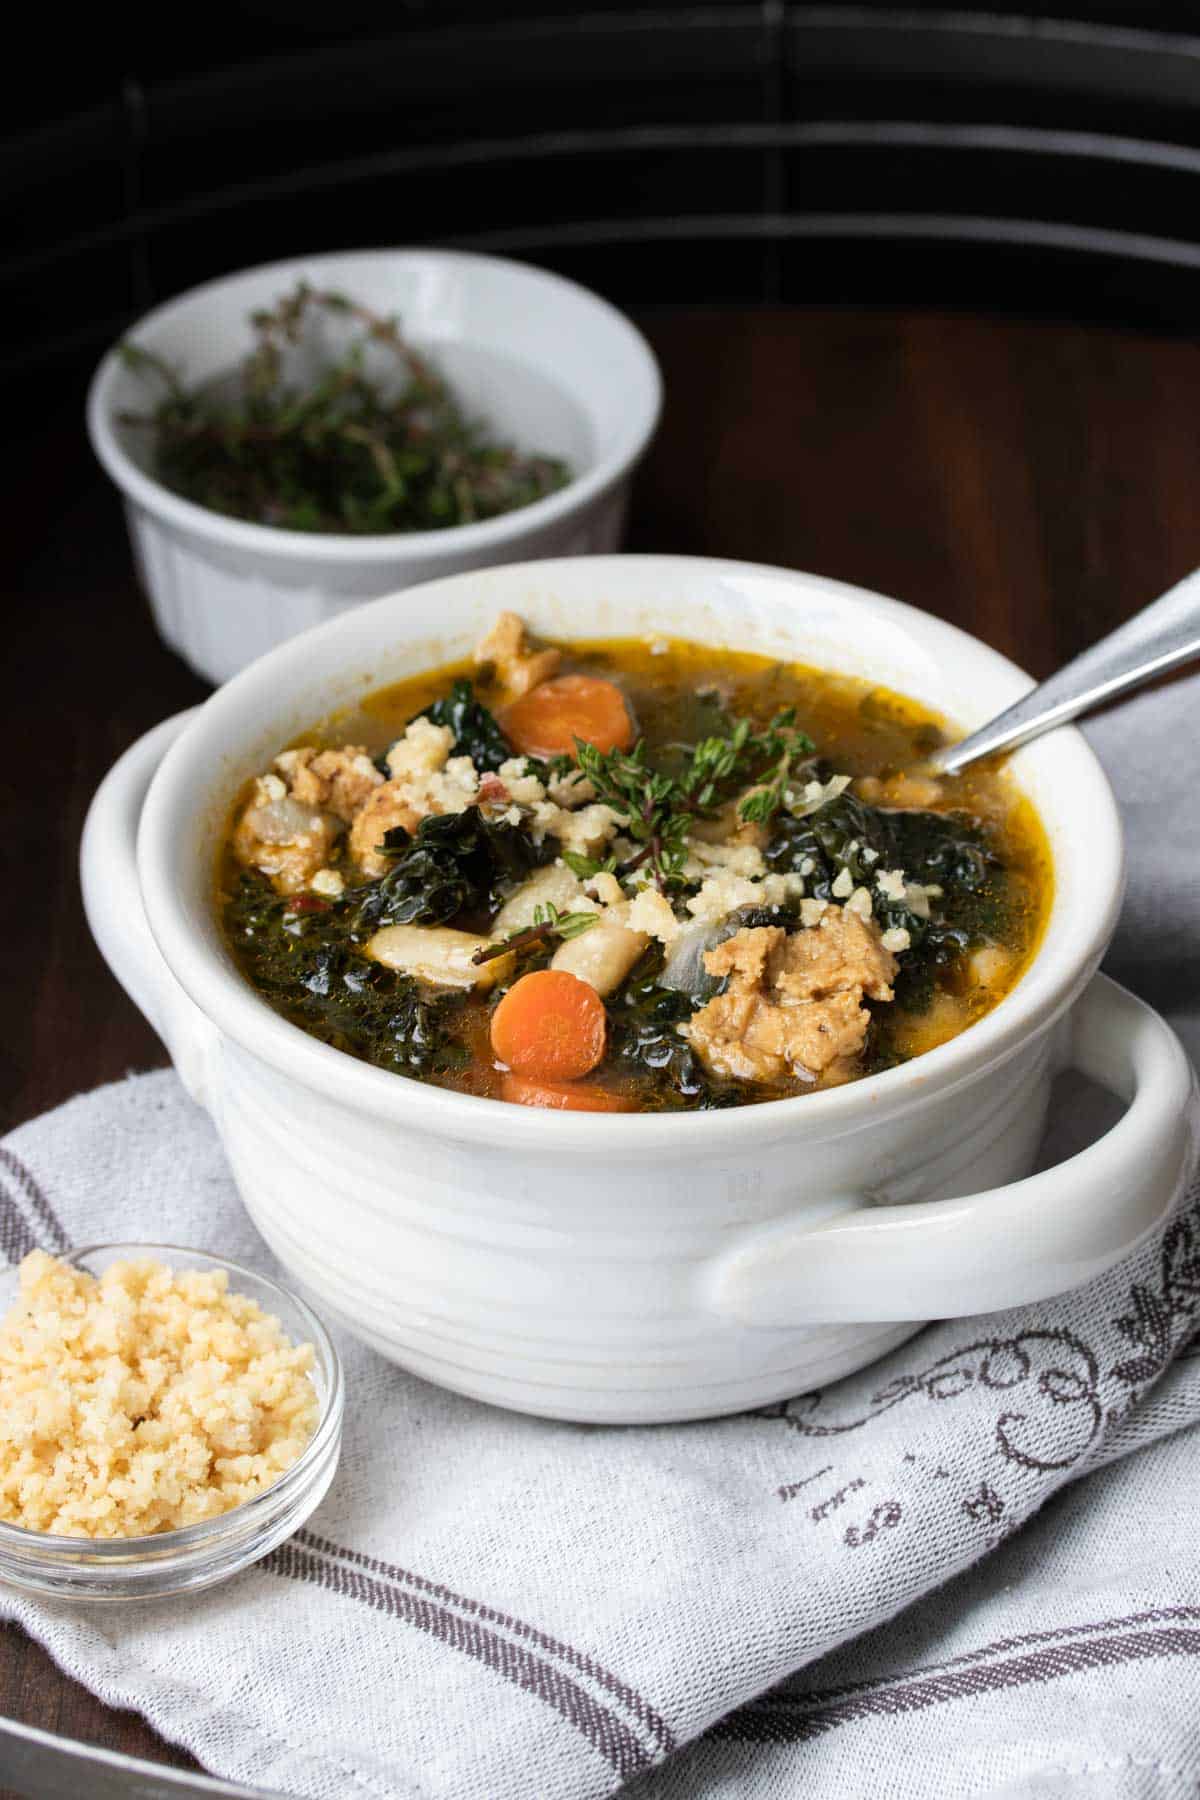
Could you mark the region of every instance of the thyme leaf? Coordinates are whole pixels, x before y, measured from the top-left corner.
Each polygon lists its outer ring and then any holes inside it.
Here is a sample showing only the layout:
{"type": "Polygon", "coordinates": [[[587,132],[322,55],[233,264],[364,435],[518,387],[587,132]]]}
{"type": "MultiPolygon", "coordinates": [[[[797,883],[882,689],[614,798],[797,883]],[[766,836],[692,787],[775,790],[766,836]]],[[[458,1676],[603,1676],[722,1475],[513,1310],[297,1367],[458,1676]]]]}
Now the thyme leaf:
{"type": "Polygon", "coordinates": [[[500,942],[477,951],[471,959],[473,964],[479,965],[516,951],[522,953],[548,945],[553,939],[562,942],[578,936],[598,922],[599,915],[592,912],[561,912],[552,902],[535,906],[532,924],[513,933],[500,942]]]}
{"type": "Polygon", "coordinates": [[[583,881],[602,873],[614,873],[618,865],[615,856],[610,856],[602,860],[564,849],[560,853],[560,858],[570,871],[583,881]]]}

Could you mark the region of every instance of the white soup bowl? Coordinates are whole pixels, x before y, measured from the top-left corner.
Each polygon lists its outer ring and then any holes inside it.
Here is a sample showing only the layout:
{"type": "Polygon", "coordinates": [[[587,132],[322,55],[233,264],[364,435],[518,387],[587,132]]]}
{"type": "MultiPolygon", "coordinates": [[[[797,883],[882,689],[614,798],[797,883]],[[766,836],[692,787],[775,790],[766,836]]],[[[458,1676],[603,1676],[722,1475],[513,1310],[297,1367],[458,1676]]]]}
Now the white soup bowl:
{"type": "Polygon", "coordinates": [[[223,942],[213,904],[214,860],[235,792],[300,730],[372,689],[464,654],[502,607],[550,638],[662,633],[787,658],[886,683],[970,729],[1000,710],[1030,685],[1014,665],[958,630],[901,604],[824,579],[751,565],[665,557],[609,557],[495,568],[386,598],[285,644],[234,679],[195,712],[163,723],[122,757],[97,794],[84,835],[83,880],[91,927],[114,971],[162,1035],[189,1090],[212,1114],[249,1213],[285,1267],[350,1331],[402,1366],[463,1393],[532,1413],[580,1421],[651,1422],[752,1408],[830,1381],[886,1352],[927,1320],[1031,1303],[1089,1279],[1126,1254],[1176,1203],[1192,1159],[1191,1067],[1166,1024],[1096,971],[1116,921],[1122,889],[1122,835],[1111,788],[1081,735],[1064,728],[1015,754],[1011,773],[1039,810],[1054,854],[1055,892],[1042,946],[1012,993],[960,1036],[911,1062],[837,1089],[727,1111],[611,1116],[541,1112],[443,1090],[369,1066],[317,1041],[269,1009],[240,974],[223,942]],[[1031,1176],[1054,1074],[1073,1065],[1129,1102],[1114,1128],[1070,1160],[1031,1176]]]}

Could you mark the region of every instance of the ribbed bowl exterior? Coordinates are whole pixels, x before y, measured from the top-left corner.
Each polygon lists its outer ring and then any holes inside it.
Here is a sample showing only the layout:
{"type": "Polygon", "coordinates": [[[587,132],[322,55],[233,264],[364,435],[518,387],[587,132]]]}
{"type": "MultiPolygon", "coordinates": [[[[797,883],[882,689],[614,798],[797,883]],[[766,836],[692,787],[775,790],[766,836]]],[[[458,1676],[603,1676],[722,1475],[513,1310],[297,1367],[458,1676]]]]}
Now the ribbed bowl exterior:
{"type": "Polygon", "coordinates": [[[949,1097],[934,1097],[904,1117],[814,1144],[772,1127],[769,1105],[752,1153],[710,1157],[700,1171],[691,1155],[640,1162],[619,1149],[602,1163],[529,1156],[397,1126],[298,1087],[226,1039],[215,1040],[205,1086],[242,1196],[255,1223],[291,1275],[332,1315],[392,1361],[458,1392],[525,1412],[586,1422],[645,1423],[720,1415],[767,1403],[827,1383],[883,1354],[918,1329],[921,1320],[756,1328],[715,1312],[705,1291],[706,1273],[732,1239],[759,1224],[829,1217],[870,1199],[905,1202],[952,1197],[1022,1178],[1031,1171],[1044,1122],[1054,1033],[1049,1030],[1000,1067],[949,1097]]]}
{"type": "MultiPolygon", "coordinates": [[[[134,561],[160,636],[198,673],[218,685],[282,642],[385,592],[412,586],[436,575],[457,573],[494,560],[494,555],[454,555],[436,560],[365,556],[353,564],[306,563],[298,558],[260,558],[244,550],[224,553],[215,542],[183,532],[135,502],[126,501],[125,510],[134,561]]],[[[512,540],[505,553],[516,560],[608,553],[619,549],[631,483],[627,478],[560,521],[534,528],[512,540]]]]}

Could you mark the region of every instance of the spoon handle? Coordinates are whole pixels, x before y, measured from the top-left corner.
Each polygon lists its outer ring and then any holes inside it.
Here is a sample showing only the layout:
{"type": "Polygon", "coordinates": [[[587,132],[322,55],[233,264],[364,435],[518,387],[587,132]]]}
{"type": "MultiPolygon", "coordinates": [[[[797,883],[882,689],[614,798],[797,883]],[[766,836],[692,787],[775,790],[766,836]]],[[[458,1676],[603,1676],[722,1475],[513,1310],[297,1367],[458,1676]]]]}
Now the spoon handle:
{"type": "Polygon", "coordinates": [[[935,772],[953,774],[983,756],[1015,748],[1054,726],[1073,719],[1109,699],[1147,682],[1153,677],[1200,655],[1200,573],[1197,569],[975,733],[935,753],[930,763],[935,772]]]}

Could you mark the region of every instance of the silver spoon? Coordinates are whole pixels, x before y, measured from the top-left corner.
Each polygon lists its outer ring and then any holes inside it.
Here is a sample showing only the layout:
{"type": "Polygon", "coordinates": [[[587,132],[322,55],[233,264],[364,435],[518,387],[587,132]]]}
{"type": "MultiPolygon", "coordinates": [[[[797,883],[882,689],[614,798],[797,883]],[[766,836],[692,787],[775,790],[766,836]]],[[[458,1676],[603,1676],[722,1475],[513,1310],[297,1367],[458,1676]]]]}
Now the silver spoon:
{"type": "Polygon", "coordinates": [[[1112,698],[1146,683],[1157,675],[1200,656],[1200,572],[1196,570],[984,726],[959,742],[938,749],[922,767],[933,773],[955,774],[979,758],[1017,747],[1057,725],[1070,721],[1112,698]]]}

